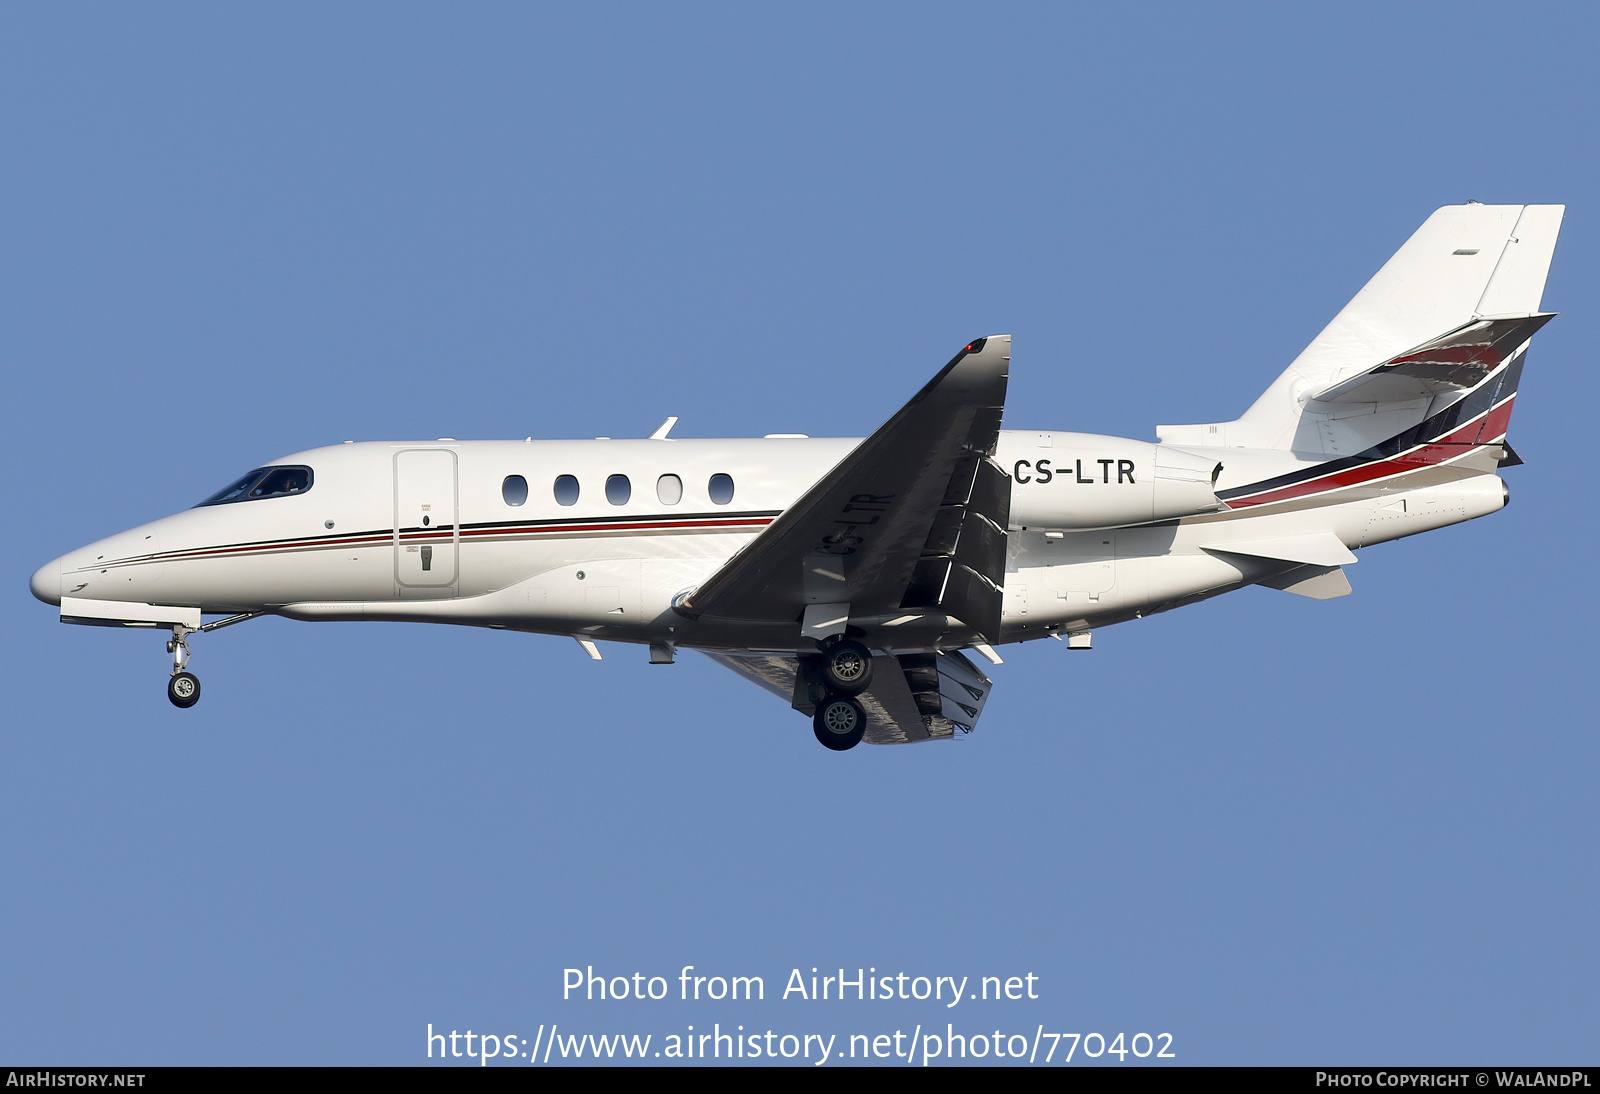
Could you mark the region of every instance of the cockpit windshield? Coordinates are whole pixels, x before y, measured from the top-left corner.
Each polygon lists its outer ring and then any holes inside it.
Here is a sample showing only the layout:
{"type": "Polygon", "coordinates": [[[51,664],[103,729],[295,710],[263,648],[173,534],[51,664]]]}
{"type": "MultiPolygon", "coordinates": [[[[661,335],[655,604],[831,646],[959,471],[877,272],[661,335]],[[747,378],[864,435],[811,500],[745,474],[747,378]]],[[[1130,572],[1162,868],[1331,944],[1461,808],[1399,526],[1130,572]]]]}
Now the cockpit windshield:
{"type": "Polygon", "coordinates": [[[280,467],[257,468],[200,503],[197,507],[293,495],[307,492],[311,488],[313,476],[311,468],[302,466],[280,467]]]}

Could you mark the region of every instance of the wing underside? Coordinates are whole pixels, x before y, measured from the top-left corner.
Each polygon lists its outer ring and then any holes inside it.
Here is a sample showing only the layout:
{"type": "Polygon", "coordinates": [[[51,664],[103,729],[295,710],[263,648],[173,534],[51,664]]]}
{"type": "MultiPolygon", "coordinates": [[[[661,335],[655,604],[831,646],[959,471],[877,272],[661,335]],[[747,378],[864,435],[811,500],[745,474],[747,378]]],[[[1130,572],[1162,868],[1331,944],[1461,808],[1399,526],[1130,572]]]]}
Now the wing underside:
{"type": "MultiPolygon", "coordinates": [[[[924,654],[875,655],[873,685],[856,697],[867,714],[868,724],[863,740],[876,744],[894,744],[966,737],[973,731],[993,683],[959,651],[924,654]]],[[[803,713],[813,712],[800,683],[801,664],[798,656],[785,654],[736,654],[720,651],[702,651],[711,659],[791,704],[803,713]]]]}

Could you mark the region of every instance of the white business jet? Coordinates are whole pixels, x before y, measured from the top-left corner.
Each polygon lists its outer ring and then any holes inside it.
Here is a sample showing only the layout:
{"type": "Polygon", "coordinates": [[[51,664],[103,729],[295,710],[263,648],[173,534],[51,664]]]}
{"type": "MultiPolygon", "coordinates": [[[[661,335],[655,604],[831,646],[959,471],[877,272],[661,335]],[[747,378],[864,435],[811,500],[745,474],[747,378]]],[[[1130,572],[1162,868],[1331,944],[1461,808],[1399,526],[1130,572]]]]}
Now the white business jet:
{"type": "Polygon", "coordinates": [[[252,470],[197,506],[65,554],[32,575],[31,590],[70,623],[171,630],[170,701],[192,707],[201,689],[188,667],[190,636],[270,614],[308,621],[377,620],[447,623],[568,636],[598,660],[600,640],[647,647],[651,664],[672,664],[679,649],[696,649],[791,703],[826,747],[962,738],[977,724],[992,683],[963,650],[999,665],[996,645],[1049,637],[1088,650],[1093,631],[1255,584],[1319,599],[1345,595],[1354,550],[1496,512],[1508,499],[1498,468],[1520,462],[1504,439],[1528,342],[1550,317],[1539,306],[1564,207],[1469,204],[1438,209],[1241,418],[1227,423],[1159,427],[1159,443],[1080,433],[1000,429],[1012,344],[1008,335],[975,339],[866,440],[777,435],[747,440],[673,440],[671,418],[647,440],[360,442],[300,452],[252,470]]]}

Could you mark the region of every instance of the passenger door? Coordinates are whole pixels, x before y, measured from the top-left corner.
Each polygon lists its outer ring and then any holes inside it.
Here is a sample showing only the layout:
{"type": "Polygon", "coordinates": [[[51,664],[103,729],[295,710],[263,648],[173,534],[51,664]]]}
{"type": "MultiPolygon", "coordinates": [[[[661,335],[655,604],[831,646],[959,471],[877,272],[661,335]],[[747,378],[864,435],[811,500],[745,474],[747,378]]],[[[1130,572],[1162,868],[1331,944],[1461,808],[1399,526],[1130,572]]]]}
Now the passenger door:
{"type": "Polygon", "coordinates": [[[448,449],[410,449],[395,454],[395,510],[394,525],[397,596],[422,599],[454,596],[457,578],[459,542],[457,470],[457,453],[448,449]]]}

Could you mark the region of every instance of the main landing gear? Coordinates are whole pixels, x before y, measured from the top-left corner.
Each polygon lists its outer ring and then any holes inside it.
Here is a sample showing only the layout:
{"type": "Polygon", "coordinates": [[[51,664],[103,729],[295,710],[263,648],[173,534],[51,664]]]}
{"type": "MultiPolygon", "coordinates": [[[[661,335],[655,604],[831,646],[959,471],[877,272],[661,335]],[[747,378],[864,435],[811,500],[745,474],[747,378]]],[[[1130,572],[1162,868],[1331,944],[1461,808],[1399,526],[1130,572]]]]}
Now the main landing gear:
{"type": "Polygon", "coordinates": [[[190,634],[213,630],[257,617],[263,612],[246,612],[194,628],[181,623],[172,624],[173,638],[167,642],[167,652],[173,655],[173,665],[167,688],[167,695],[172,704],[181,709],[191,708],[199,701],[201,690],[200,680],[186,669],[191,655],[187,640],[190,634]]]}
{"type": "Polygon", "coordinates": [[[870,650],[861,643],[848,639],[828,644],[814,662],[814,677],[826,693],[816,705],[813,720],[814,733],[818,741],[830,750],[843,751],[852,748],[862,740],[867,721],[864,709],[855,697],[867,689],[872,679],[873,660],[870,650]]]}
{"type": "Polygon", "coordinates": [[[873,665],[871,652],[862,644],[853,640],[843,640],[831,644],[823,650],[819,667],[822,682],[832,691],[844,695],[851,696],[861,693],[870,685],[873,665]]]}
{"type": "Polygon", "coordinates": [[[813,720],[814,733],[818,741],[830,750],[843,751],[852,748],[862,740],[866,726],[866,714],[860,703],[851,696],[833,694],[817,704],[813,720]]]}

